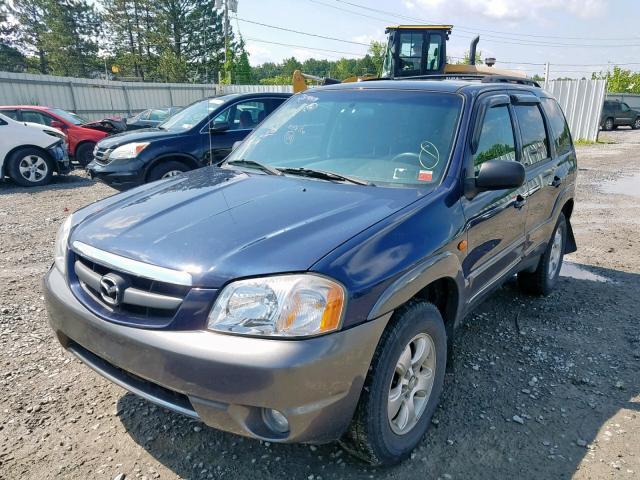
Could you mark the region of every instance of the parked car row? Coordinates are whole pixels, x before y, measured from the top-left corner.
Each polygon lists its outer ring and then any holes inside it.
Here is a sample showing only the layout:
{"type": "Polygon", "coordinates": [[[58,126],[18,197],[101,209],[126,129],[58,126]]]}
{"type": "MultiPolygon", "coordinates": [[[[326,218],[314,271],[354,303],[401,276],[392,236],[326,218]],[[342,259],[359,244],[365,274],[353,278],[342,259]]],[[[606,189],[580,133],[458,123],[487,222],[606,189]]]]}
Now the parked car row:
{"type": "MultiPolygon", "coordinates": [[[[290,95],[285,93],[256,93],[241,95],[235,94],[198,101],[183,109],[175,107],[146,110],[124,120],[108,118],[95,122],[87,122],[75,113],[56,108],[24,105],[0,107],[0,112],[14,121],[37,126],[44,130],[63,139],[70,159],[87,168],[90,176],[121,190],[207,165],[220,163],[230,152],[234,144],[243,138],[290,95]]],[[[50,181],[50,175],[38,180],[37,186],[50,181]]],[[[5,176],[12,176],[7,172],[3,172],[5,176]]]]}

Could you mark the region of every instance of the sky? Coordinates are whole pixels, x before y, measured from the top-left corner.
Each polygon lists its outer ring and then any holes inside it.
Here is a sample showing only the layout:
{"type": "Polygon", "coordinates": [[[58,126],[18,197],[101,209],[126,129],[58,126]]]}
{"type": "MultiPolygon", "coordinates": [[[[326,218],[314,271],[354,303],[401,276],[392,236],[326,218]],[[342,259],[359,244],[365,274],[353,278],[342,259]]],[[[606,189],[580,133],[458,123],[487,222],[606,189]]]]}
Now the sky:
{"type": "Polygon", "coordinates": [[[441,23],[454,25],[447,47],[447,55],[462,57],[475,33],[480,35],[479,49],[484,57],[495,57],[499,67],[522,70],[529,75],[544,73],[544,62],[550,62],[550,78],[590,76],[591,71],[603,71],[616,64],[633,71],[640,71],[640,0],[634,0],[317,0],[239,0],[237,18],[231,17],[233,29],[241,32],[246,42],[252,66],[268,61],[278,62],[292,55],[301,60],[312,57],[336,60],[342,57],[355,58],[364,55],[371,40],[385,40],[384,26],[398,24],[441,23]],[[258,25],[249,21],[335,38],[336,40],[308,36],[258,25]]]}

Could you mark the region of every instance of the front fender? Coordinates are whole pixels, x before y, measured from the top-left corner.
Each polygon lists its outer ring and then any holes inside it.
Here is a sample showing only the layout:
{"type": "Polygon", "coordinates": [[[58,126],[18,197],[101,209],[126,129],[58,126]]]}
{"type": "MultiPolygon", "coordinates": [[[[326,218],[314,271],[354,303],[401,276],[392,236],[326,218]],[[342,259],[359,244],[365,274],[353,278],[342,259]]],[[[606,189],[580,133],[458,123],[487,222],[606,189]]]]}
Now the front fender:
{"type": "Polygon", "coordinates": [[[458,292],[457,296],[456,317],[452,327],[456,325],[463,310],[462,306],[464,287],[464,278],[462,274],[462,268],[458,256],[451,252],[445,251],[422,261],[406,272],[389,285],[379,298],[369,313],[368,319],[377,318],[398,308],[407,302],[430,284],[441,279],[450,279],[454,281],[458,292]]]}

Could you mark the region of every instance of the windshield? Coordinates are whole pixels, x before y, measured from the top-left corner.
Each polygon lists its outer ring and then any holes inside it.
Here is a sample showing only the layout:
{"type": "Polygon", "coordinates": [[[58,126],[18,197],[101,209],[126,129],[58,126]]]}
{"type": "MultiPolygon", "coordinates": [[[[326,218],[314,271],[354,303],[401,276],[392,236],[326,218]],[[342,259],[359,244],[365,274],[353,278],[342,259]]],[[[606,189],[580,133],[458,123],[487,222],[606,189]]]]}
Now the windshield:
{"type": "Polygon", "coordinates": [[[209,99],[195,103],[187,107],[183,110],[175,114],[158,126],[162,129],[176,131],[188,130],[198,124],[210,114],[214,110],[224,103],[224,101],[220,99],[209,99]]]}
{"type": "Polygon", "coordinates": [[[377,185],[398,186],[434,186],[444,174],[452,148],[461,111],[462,99],[458,95],[415,91],[365,89],[355,90],[322,91],[296,95],[275,111],[228,157],[228,161],[247,160],[276,168],[306,168],[358,178],[377,185]]]}
{"type": "Polygon", "coordinates": [[[55,108],[50,110],[51,112],[69,122],[75,125],[81,125],[87,123],[87,120],[74,113],[70,112],[60,109],[55,108]]]}

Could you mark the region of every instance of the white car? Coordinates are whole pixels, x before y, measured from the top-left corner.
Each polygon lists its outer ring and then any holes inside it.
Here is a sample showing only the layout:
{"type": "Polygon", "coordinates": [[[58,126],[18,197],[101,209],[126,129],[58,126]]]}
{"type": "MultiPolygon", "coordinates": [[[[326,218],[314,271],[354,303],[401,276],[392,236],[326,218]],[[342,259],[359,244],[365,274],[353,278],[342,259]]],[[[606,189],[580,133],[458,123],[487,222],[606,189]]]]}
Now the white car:
{"type": "Polygon", "coordinates": [[[44,185],[50,182],[54,172],[61,174],[67,173],[71,169],[66,146],[66,139],[63,133],[55,129],[41,125],[34,126],[16,121],[0,113],[0,178],[8,177],[18,184],[24,186],[37,186],[44,185]]]}

